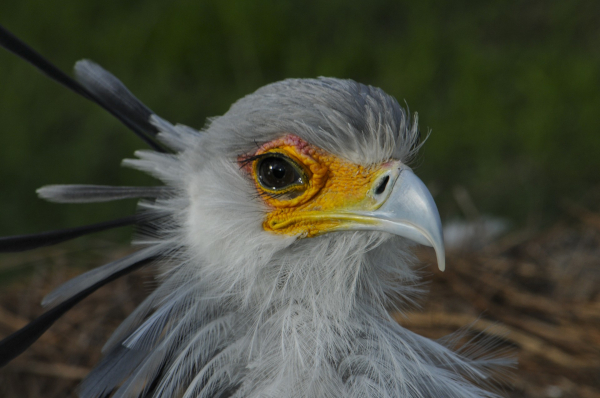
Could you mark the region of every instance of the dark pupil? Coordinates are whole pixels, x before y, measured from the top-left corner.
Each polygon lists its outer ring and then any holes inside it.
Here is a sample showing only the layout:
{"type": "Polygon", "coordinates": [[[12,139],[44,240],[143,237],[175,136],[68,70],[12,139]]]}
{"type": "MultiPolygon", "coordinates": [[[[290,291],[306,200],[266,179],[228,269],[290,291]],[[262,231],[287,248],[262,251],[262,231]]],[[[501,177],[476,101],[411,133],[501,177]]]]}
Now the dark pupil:
{"type": "Polygon", "coordinates": [[[293,167],[284,159],[277,157],[269,157],[262,160],[259,166],[259,177],[264,186],[273,189],[279,189],[284,188],[298,181],[299,176],[293,167]]]}
{"type": "Polygon", "coordinates": [[[275,178],[279,180],[284,178],[286,174],[286,172],[285,168],[282,164],[278,163],[274,163],[269,167],[271,167],[270,171],[275,178]]]}

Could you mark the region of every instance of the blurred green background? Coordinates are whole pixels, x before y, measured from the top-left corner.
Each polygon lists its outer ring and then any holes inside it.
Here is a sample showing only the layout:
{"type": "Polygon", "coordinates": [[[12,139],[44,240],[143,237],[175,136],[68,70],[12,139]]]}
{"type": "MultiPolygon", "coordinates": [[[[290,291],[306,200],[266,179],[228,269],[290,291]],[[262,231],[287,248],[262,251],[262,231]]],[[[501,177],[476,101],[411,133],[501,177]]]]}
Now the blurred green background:
{"type": "MultiPolygon", "coordinates": [[[[349,1],[225,1],[221,0],[169,1],[79,1],[3,0],[0,4],[0,22],[67,72],[78,59],[91,58],[112,72],[155,112],[169,120],[200,128],[207,117],[223,114],[233,101],[267,83],[290,77],[336,76],[378,86],[419,113],[421,129],[433,131],[417,163],[417,173],[432,187],[444,219],[460,216],[461,210],[452,194],[456,187],[464,188],[480,212],[511,219],[516,226],[539,226],[556,218],[568,202],[594,206],[598,199],[600,162],[600,1],[399,1],[393,0],[349,1]]],[[[120,161],[145,145],[103,110],[45,78],[31,67],[5,51],[0,51],[0,235],[17,234],[95,222],[132,213],[135,202],[84,205],[55,205],[37,199],[34,190],[42,185],[59,183],[142,184],[152,181],[140,173],[120,167],[120,161]]]]}

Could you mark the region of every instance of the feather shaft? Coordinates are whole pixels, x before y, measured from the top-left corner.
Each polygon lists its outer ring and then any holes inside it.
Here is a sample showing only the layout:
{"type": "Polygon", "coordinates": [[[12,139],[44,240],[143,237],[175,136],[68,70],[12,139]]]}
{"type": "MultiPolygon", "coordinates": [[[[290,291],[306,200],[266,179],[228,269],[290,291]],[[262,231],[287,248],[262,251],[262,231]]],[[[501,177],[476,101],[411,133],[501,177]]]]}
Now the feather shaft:
{"type": "Polygon", "coordinates": [[[154,113],[131,94],[119,80],[106,71],[98,76],[107,79],[106,83],[102,84],[92,78],[88,79],[83,78],[84,82],[80,83],[70,77],[22,41],[0,24],[0,46],[13,53],[35,67],[46,76],[85,98],[99,105],[118,119],[156,151],[166,152],[153,138],[159,131],[150,122],[150,116],[154,113]]]}
{"type": "Polygon", "coordinates": [[[45,297],[42,302],[42,306],[48,306],[58,304],[67,300],[82,291],[92,286],[113,274],[118,272],[136,263],[145,259],[157,256],[164,249],[159,245],[155,245],[138,251],[112,262],[108,263],[84,273],[66,282],[54,290],[45,297]]]}
{"type": "Polygon", "coordinates": [[[37,192],[40,198],[57,203],[84,203],[103,202],[126,199],[137,198],[156,198],[161,196],[168,192],[170,188],[162,187],[143,187],[121,186],[83,185],[70,185],[50,185],[39,188],[37,192]]]}
{"type": "Polygon", "coordinates": [[[43,314],[24,327],[10,335],[0,342],[0,367],[4,366],[13,359],[22,353],[38,339],[54,322],[74,306],[92,293],[108,283],[154,260],[157,257],[149,257],[132,264],[127,267],[107,276],[107,277],[82,291],[43,314]]]}
{"type": "Polygon", "coordinates": [[[4,237],[0,238],[0,253],[28,251],[33,249],[56,244],[83,236],[88,234],[139,223],[140,219],[140,215],[134,215],[113,220],[89,225],[59,230],[49,231],[33,234],[21,235],[4,237]]]}

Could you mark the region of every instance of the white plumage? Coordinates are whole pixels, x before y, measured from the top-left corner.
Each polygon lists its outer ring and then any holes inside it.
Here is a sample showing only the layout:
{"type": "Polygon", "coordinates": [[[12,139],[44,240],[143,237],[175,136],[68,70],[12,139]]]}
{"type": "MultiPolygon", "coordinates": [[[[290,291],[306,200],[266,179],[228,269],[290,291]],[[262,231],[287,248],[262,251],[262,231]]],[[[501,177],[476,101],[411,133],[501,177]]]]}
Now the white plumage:
{"type": "MultiPolygon", "coordinates": [[[[510,361],[489,356],[484,345],[453,352],[453,338],[435,342],[400,327],[389,314],[389,309],[411,307],[422,291],[409,240],[382,228],[350,227],[316,236],[275,234],[262,225],[272,209],[258,192],[256,182],[240,164],[240,157],[255,152],[257,147],[290,134],[345,161],[367,167],[393,161],[402,166],[381,186],[386,195],[395,195],[397,180],[409,181],[411,171],[406,165],[420,146],[417,125],[392,97],[380,90],[348,80],[323,78],[287,80],[266,86],[235,103],[225,115],[214,119],[201,131],[169,123],[151,113],[149,122],[159,130],[158,139],[173,152],[139,151],[135,160],[127,159],[123,164],[153,175],[165,185],[159,188],[62,186],[43,187],[40,196],[58,202],[90,202],[136,197],[152,198],[140,201],[141,229],[136,244],[142,247],[138,252],[69,281],[45,298],[44,305],[59,305],[80,292],[145,259],[153,259],[158,267],[159,286],[121,325],[104,347],[104,359],[81,385],[80,397],[208,397],[490,397],[490,368],[509,365],[510,361]]],[[[118,80],[90,61],[82,61],[75,68],[80,84],[100,98],[116,95],[131,101],[118,80]]],[[[423,242],[435,243],[435,236],[423,242]]]]}

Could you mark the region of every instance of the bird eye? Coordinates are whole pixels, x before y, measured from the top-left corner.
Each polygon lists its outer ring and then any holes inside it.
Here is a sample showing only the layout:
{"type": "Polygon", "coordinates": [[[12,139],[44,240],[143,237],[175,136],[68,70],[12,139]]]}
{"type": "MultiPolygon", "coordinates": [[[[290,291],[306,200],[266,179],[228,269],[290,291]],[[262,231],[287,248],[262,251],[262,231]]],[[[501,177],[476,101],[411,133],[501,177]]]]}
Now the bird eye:
{"type": "Polygon", "coordinates": [[[257,161],[256,171],[259,182],[265,189],[273,191],[286,191],[292,187],[305,184],[304,173],[299,170],[299,166],[295,165],[291,160],[281,155],[271,153],[257,161]]]}

